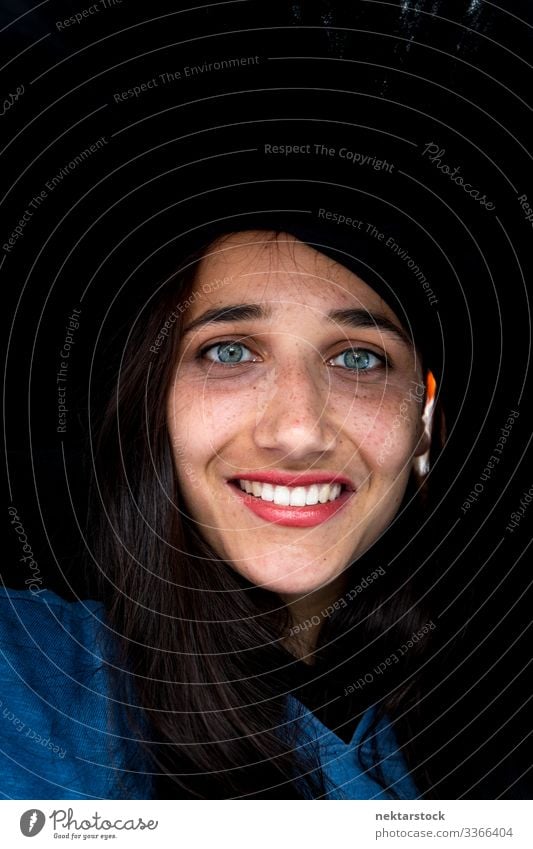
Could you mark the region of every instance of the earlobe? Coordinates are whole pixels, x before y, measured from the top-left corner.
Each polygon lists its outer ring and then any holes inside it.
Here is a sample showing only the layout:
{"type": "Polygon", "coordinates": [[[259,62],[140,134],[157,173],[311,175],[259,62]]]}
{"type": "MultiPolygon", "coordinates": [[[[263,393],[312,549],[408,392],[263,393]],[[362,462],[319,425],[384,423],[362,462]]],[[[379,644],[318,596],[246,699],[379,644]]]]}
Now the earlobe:
{"type": "Polygon", "coordinates": [[[426,393],[424,410],[422,416],[423,428],[423,432],[413,460],[413,468],[416,474],[422,478],[428,474],[430,467],[429,462],[433,423],[433,416],[435,404],[436,388],[436,382],[432,372],[428,370],[426,378],[426,393]]]}

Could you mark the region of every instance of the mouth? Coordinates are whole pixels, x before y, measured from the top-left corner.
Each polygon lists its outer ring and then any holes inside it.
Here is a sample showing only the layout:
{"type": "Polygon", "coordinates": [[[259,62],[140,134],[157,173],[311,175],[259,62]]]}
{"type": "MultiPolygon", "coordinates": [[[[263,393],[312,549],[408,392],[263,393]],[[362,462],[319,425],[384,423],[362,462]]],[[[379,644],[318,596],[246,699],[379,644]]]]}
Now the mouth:
{"type": "Polygon", "coordinates": [[[353,491],[346,483],[333,481],[329,483],[325,482],[319,482],[304,486],[291,486],[245,479],[231,479],[229,484],[254,498],[282,507],[288,507],[303,508],[336,501],[345,491],[353,491]]]}
{"type": "Polygon", "coordinates": [[[257,516],[267,522],[292,527],[311,527],[327,521],[339,513],[356,491],[350,484],[332,481],[316,483],[305,486],[288,486],[249,479],[232,479],[227,481],[233,492],[236,499],[257,516]]]}

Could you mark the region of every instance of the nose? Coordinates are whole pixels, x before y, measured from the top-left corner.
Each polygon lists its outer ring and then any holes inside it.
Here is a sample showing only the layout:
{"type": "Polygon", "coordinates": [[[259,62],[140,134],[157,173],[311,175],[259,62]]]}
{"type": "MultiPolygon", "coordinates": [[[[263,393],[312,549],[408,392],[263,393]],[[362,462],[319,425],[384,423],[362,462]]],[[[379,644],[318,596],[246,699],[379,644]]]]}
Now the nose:
{"type": "Polygon", "coordinates": [[[292,459],[307,458],[310,454],[331,452],[337,444],[337,433],[331,420],[331,411],[328,407],[329,385],[312,364],[304,362],[300,353],[300,362],[274,366],[258,389],[258,395],[254,436],[256,445],[262,449],[275,450],[292,459]]]}

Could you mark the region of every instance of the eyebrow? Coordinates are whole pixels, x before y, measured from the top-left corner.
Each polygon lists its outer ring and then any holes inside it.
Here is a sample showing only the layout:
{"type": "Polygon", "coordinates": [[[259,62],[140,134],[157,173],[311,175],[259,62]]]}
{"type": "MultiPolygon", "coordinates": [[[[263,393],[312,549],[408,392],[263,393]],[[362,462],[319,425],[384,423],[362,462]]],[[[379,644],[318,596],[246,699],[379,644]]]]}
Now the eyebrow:
{"type": "MultiPolygon", "coordinates": [[[[359,329],[364,328],[377,329],[394,336],[407,347],[412,348],[413,342],[405,331],[386,316],[380,313],[371,313],[364,309],[350,308],[331,310],[325,317],[329,320],[347,327],[359,329]]],[[[218,323],[243,322],[249,320],[268,319],[272,318],[272,311],[270,307],[257,304],[234,304],[225,306],[209,309],[186,326],[183,331],[183,336],[207,324],[218,323]]]]}

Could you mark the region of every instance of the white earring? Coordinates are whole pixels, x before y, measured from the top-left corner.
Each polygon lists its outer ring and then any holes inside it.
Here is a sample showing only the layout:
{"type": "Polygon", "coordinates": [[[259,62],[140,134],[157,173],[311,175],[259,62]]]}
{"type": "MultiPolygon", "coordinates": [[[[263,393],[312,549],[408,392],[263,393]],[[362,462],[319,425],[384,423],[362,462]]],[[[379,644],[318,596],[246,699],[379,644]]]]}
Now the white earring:
{"type": "Polygon", "coordinates": [[[414,468],[416,472],[419,477],[424,477],[430,472],[429,451],[424,454],[414,458],[414,468]]]}
{"type": "MultiPolygon", "coordinates": [[[[426,383],[427,385],[427,390],[426,394],[427,398],[422,418],[424,425],[424,432],[428,438],[431,445],[431,439],[434,409],[435,405],[436,385],[435,379],[431,371],[428,371],[426,383]]],[[[424,477],[430,472],[430,448],[425,453],[414,458],[414,468],[419,477],[424,477]]]]}

